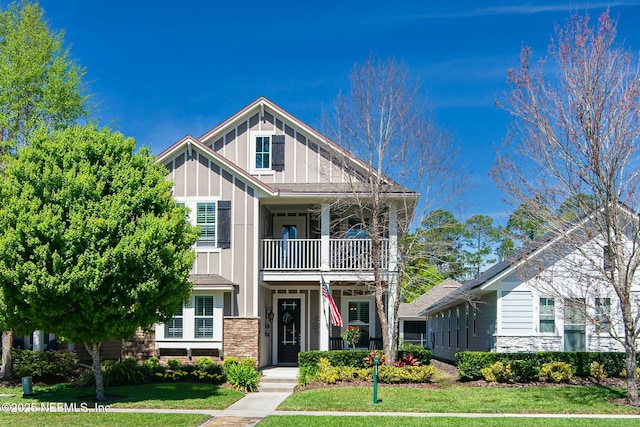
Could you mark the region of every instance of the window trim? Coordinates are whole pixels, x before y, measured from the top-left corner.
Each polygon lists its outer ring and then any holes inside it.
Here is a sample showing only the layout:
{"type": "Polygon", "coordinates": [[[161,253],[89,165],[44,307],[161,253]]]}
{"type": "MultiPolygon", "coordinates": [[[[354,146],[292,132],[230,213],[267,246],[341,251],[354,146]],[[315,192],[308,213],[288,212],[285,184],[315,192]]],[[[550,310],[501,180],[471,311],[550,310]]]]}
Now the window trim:
{"type": "Polygon", "coordinates": [[[164,339],[184,339],[184,318],[185,320],[184,311],[184,307],[182,304],[179,309],[172,318],[167,321],[164,325],[164,339]],[[169,333],[170,328],[176,328],[174,321],[179,319],[181,321],[180,332],[179,336],[175,335],[169,333]]]}
{"type": "Polygon", "coordinates": [[[192,225],[197,226],[197,209],[198,203],[216,203],[215,244],[201,242],[199,237],[194,246],[195,250],[199,252],[221,252],[222,249],[219,245],[219,232],[218,228],[219,218],[219,209],[218,205],[222,200],[222,198],[218,196],[213,196],[209,197],[174,197],[176,202],[185,206],[190,211],[187,218],[192,225]]]}
{"type": "Polygon", "coordinates": [[[610,333],[612,327],[611,322],[611,297],[596,297],[594,301],[595,313],[594,319],[596,320],[595,329],[596,334],[600,334],[602,333],[606,334],[610,333]],[[609,321],[604,321],[606,315],[609,319],[609,321]],[[605,307],[608,309],[603,311],[601,307],[605,307]]]}
{"type": "Polygon", "coordinates": [[[556,312],[556,306],[554,298],[546,297],[539,297],[539,314],[538,329],[540,334],[556,334],[556,318],[555,320],[556,312]],[[542,314],[542,306],[550,307],[548,306],[553,306],[553,314],[542,314]],[[543,331],[542,328],[543,321],[547,322],[552,325],[552,331],[543,331]],[[554,304],[547,304],[549,300],[554,304]],[[543,316],[550,316],[550,318],[543,318],[543,316]],[[543,301],[544,299],[547,303],[543,305],[543,301]]]}
{"type": "Polygon", "coordinates": [[[272,175],[276,172],[272,169],[273,165],[273,131],[250,131],[250,142],[249,159],[250,173],[254,175],[272,175]],[[269,137],[269,162],[268,167],[258,168],[256,162],[256,157],[257,153],[256,146],[256,138],[260,137],[269,137]]]}
{"type": "Polygon", "coordinates": [[[199,340],[213,340],[215,337],[215,307],[216,309],[215,300],[215,295],[194,295],[193,303],[194,307],[193,321],[194,323],[194,329],[193,331],[194,339],[199,340]],[[211,319],[211,336],[199,336],[198,325],[198,319],[211,319]],[[202,307],[205,309],[205,314],[201,315],[198,312],[198,298],[211,298],[211,315],[206,315],[206,307],[202,307]]]}
{"type": "MultiPolygon", "coordinates": [[[[351,303],[368,303],[368,312],[369,322],[367,323],[369,339],[375,336],[373,334],[375,331],[375,314],[373,311],[374,302],[372,299],[362,298],[346,298],[345,304],[346,318],[345,327],[352,326],[358,326],[362,327],[362,325],[356,324],[357,325],[352,325],[349,319],[350,310],[349,307],[351,303]]],[[[369,343],[368,342],[365,344],[365,348],[368,348],[369,343]]],[[[362,349],[362,346],[358,347],[362,349]]]]}

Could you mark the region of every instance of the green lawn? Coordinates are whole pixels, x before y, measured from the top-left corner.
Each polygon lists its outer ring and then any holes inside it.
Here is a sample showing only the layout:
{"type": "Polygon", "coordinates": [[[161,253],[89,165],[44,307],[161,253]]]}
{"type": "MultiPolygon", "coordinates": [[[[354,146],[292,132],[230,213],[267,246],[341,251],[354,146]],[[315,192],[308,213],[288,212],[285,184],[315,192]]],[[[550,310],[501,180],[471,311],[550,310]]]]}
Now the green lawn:
{"type": "MultiPolygon", "coordinates": [[[[193,409],[224,409],[241,398],[243,394],[239,391],[224,387],[209,384],[197,383],[162,383],[134,386],[108,387],[104,389],[106,395],[117,395],[116,399],[103,402],[113,407],[124,408],[170,408],[193,409]]],[[[14,397],[0,397],[0,403],[33,403],[38,405],[42,402],[91,402],[95,393],[95,389],[86,387],[76,387],[66,384],[52,386],[34,387],[34,396],[22,398],[22,388],[0,388],[0,394],[14,394],[14,397]]]]}
{"type": "Polygon", "coordinates": [[[292,394],[279,406],[279,410],[287,410],[389,412],[422,412],[445,413],[451,412],[474,413],[550,413],[554,414],[571,413],[598,414],[640,414],[640,409],[608,403],[607,398],[621,399],[625,397],[625,391],[621,389],[596,386],[561,386],[506,388],[453,386],[435,389],[388,387],[381,386],[378,391],[379,404],[372,404],[372,387],[338,387],[308,390],[292,394]]]}
{"type": "Polygon", "coordinates": [[[0,424],[4,427],[19,427],[37,425],[52,427],[60,426],[69,427],[101,426],[122,427],[154,426],[193,427],[202,424],[208,417],[207,415],[189,414],[156,414],[134,413],[39,413],[0,413],[0,424]]]}
{"type": "Polygon", "coordinates": [[[520,427],[526,424],[527,427],[546,427],[550,426],[557,427],[597,427],[601,426],[612,427],[629,427],[638,425],[638,420],[628,419],[586,419],[516,418],[452,418],[448,417],[438,418],[398,417],[370,416],[366,417],[340,416],[270,416],[259,423],[258,427],[296,427],[300,426],[311,427],[355,427],[359,426],[366,427],[410,427],[414,426],[465,427],[475,426],[484,427],[520,427]]]}

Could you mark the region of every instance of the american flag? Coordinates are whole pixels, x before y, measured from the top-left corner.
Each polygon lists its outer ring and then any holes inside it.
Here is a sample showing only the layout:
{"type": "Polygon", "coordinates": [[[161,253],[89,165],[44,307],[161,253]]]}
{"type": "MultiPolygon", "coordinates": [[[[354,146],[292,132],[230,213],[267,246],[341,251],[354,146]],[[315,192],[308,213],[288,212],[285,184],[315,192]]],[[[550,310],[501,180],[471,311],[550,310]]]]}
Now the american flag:
{"type": "Polygon", "coordinates": [[[340,313],[330,292],[328,283],[322,277],[322,292],[323,296],[327,299],[329,306],[330,316],[332,325],[342,327],[344,326],[340,313]]]}

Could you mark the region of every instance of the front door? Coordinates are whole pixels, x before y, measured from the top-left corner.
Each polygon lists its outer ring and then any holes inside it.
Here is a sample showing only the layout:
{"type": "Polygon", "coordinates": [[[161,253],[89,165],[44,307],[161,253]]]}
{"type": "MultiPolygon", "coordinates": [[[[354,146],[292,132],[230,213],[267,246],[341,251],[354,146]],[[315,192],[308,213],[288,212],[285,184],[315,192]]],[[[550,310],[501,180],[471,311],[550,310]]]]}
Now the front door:
{"type": "Polygon", "coordinates": [[[278,306],[278,364],[298,364],[298,354],[300,351],[300,324],[301,302],[300,298],[287,298],[285,299],[279,299],[278,306]]]}
{"type": "Polygon", "coordinates": [[[585,316],[583,312],[584,308],[584,299],[568,299],[564,309],[564,351],[569,352],[581,352],[586,351],[586,335],[585,337],[586,327],[585,316]]]}

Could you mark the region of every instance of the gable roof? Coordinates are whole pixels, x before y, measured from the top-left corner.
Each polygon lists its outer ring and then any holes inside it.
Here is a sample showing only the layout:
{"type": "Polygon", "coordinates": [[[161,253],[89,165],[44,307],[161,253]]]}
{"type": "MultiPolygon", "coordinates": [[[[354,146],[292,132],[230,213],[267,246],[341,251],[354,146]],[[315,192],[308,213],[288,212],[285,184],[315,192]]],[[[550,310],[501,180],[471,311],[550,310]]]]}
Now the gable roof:
{"type": "Polygon", "coordinates": [[[277,191],[275,189],[254,177],[245,170],[238,166],[210,148],[194,137],[187,135],[159,154],[156,158],[158,162],[162,162],[184,148],[191,149],[196,149],[219,166],[239,177],[249,185],[261,190],[270,195],[276,195],[277,191]]]}
{"type": "Polygon", "coordinates": [[[445,296],[459,288],[462,284],[456,280],[448,278],[443,281],[410,303],[401,303],[398,310],[399,317],[419,317],[421,312],[428,307],[445,296]]]}

